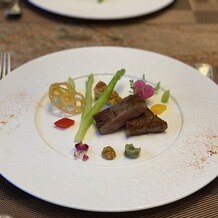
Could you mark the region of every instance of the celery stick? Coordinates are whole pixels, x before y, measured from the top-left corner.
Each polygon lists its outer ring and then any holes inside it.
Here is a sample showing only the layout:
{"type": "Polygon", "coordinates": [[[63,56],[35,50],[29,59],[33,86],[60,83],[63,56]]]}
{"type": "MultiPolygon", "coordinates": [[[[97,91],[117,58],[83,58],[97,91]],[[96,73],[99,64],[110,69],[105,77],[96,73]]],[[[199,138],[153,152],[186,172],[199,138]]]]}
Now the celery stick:
{"type": "Polygon", "coordinates": [[[107,86],[104,91],[99,98],[95,104],[85,117],[82,120],[80,124],[79,130],[77,132],[74,139],[75,141],[80,142],[83,140],[88,129],[92,123],[93,121],[93,115],[94,115],[101,110],[105,103],[106,103],[114,88],[117,83],[125,73],[125,70],[123,69],[118,71],[117,71],[115,75],[107,86]]]}
{"type": "Polygon", "coordinates": [[[86,82],[86,89],[85,98],[84,109],[83,109],[81,121],[84,119],[84,118],[88,113],[91,109],[92,107],[92,85],[94,80],[93,78],[93,74],[90,74],[86,82]]]}

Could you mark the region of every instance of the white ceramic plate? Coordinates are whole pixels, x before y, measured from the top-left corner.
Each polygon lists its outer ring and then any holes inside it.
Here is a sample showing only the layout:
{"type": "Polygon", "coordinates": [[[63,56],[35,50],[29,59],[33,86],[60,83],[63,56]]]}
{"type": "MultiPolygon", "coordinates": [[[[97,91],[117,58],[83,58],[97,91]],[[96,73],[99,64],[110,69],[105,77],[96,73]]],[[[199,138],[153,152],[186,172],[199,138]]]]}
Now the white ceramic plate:
{"type": "Polygon", "coordinates": [[[90,47],[63,51],[45,56],[32,61],[18,68],[3,80],[0,85],[0,104],[0,172],[8,180],[21,189],[41,199],[60,205],[73,208],[96,211],[129,211],[150,208],[166,204],[180,199],[189,195],[203,187],[215,178],[218,173],[217,143],[218,139],[218,117],[217,113],[218,91],[217,85],[194,69],[174,59],[158,54],[141,50],[116,47],[90,47]],[[48,99],[47,92],[51,83],[64,81],[70,76],[75,79],[77,90],[81,92],[85,91],[85,81],[90,73],[94,73],[95,83],[99,80],[108,82],[114,73],[121,68],[125,68],[127,72],[115,87],[122,97],[129,95],[129,79],[141,78],[143,73],[149,83],[154,84],[161,80],[162,90],[148,101],[148,107],[159,102],[164,90],[170,89],[171,97],[167,105],[168,110],[159,116],[167,121],[169,127],[165,134],[151,134],[127,138],[122,130],[116,133],[102,136],[98,134],[93,125],[89,130],[84,141],[90,145],[88,153],[90,159],[85,162],[74,160],[70,152],[74,146],[74,136],[79,126],[80,115],[73,117],[76,121],[75,125],[64,131],[54,128],[53,122],[61,118],[61,114],[52,109],[48,99]],[[132,160],[125,158],[123,154],[125,143],[132,143],[137,147],[141,146],[142,152],[138,159],[132,160]],[[111,162],[100,157],[103,147],[108,145],[113,146],[117,152],[117,158],[111,162]]]}
{"type": "Polygon", "coordinates": [[[130,18],[145,15],[159,10],[171,4],[175,0],[129,0],[128,2],[125,0],[106,0],[102,3],[97,3],[97,0],[39,0],[29,0],[30,3],[46,11],[65,16],[72,17],[88,19],[106,20],[121,19],[130,18]]]}

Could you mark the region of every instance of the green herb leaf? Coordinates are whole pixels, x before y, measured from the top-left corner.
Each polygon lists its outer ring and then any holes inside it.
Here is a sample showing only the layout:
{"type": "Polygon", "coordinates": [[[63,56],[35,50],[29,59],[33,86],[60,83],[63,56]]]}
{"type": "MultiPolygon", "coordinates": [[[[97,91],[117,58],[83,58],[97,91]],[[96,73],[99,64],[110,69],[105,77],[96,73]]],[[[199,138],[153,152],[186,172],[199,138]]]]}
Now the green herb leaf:
{"type": "Polygon", "coordinates": [[[161,102],[163,103],[167,103],[169,100],[170,95],[170,91],[168,90],[164,92],[161,98],[161,102]]]}
{"type": "Polygon", "coordinates": [[[134,80],[132,79],[130,80],[129,81],[130,85],[130,89],[131,89],[130,93],[133,93],[134,85],[134,80]]]}

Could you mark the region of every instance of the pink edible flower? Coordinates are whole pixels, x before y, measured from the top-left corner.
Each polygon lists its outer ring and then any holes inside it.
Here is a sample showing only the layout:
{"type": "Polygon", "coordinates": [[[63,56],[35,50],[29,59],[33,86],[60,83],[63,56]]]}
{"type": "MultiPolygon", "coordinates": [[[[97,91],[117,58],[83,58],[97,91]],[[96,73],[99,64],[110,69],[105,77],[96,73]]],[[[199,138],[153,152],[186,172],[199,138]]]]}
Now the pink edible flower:
{"type": "Polygon", "coordinates": [[[72,150],[74,150],[73,155],[75,159],[81,159],[83,161],[87,161],[89,158],[90,157],[86,154],[88,150],[89,146],[88,145],[81,142],[76,144],[75,143],[75,148],[72,150]]]}
{"type": "Polygon", "coordinates": [[[89,158],[89,156],[85,154],[84,154],[82,158],[83,161],[87,161],[89,158]]]}
{"type": "Polygon", "coordinates": [[[142,80],[138,80],[134,82],[134,89],[143,89],[144,88],[146,84],[145,85],[145,81],[142,80]]]}
{"type": "Polygon", "coordinates": [[[89,146],[86,144],[81,143],[77,143],[76,145],[75,143],[75,148],[79,151],[84,151],[84,152],[88,150],[89,146]]]}
{"type": "Polygon", "coordinates": [[[155,90],[154,89],[151,85],[147,84],[142,80],[137,80],[134,84],[133,88],[134,92],[134,94],[136,94],[144,99],[151,98],[149,97],[153,96],[155,90]]]}
{"type": "Polygon", "coordinates": [[[147,84],[145,87],[144,92],[144,97],[145,99],[149,98],[153,96],[155,90],[154,89],[151,85],[147,84]]]}

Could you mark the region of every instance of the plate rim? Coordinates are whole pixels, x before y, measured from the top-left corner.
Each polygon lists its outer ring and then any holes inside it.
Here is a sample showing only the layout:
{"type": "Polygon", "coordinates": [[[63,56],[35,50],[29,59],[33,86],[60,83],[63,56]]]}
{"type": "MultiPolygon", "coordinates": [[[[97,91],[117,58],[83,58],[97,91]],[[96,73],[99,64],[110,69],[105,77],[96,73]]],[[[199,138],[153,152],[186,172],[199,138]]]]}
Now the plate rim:
{"type": "Polygon", "coordinates": [[[67,206],[59,202],[54,201],[50,199],[49,200],[44,197],[44,198],[34,193],[34,194],[30,192],[25,188],[21,186],[16,184],[12,181],[6,176],[4,174],[0,173],[0,174],[5,180],[17,188],[21,191],[24,191],[26,195],[27,194],[34,197],[35,198],[46,202],[47,203],[51,203],[54,205],[66,208],[84,211],[97,212],[102,212],[121,213],[139,211],[153,209],[159,208],[167,205],[175,203],[179,201],[187,198],[204,188],[217,179],[218,179],[218,175],[216,176],[212,179],[205,185],[203,185],[194,190],[193,191],[193,192],[188,193],[185,195],[181,196],[176,199],[163,203],[158,204],[155,206],[140,207],[133,209],[110,209],[102,209],[89,208],[89,209],[81,207],[67,206]]]}
{"type": "Polygon", "coordinates": [[[123,20],[135,18],[144,16],[155,13],[155,12],[163,10],[163,9],[168,7],[176,1],[174,0],[168,0],[168,2],[167,3],[160,6],[147,12],[143,12],[131,15],[113,16],[103,17],[93,16],[79,15],[75,15],[63,12],[58,12],[55,10],[51,9],[47,9],[37,2],[36,1],[38,0],[28,0],[28,1],[31,5],[44,11],[49,13],[65,17],[70,18],[80,19],[84,20],[103,21],[123,20]]]}

